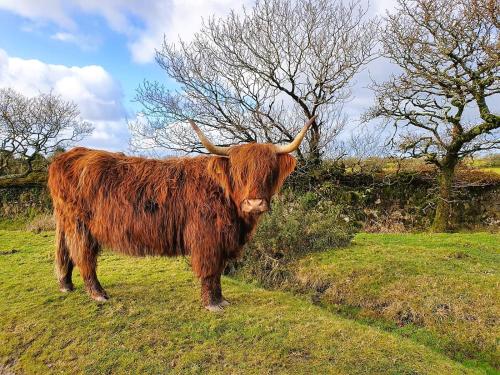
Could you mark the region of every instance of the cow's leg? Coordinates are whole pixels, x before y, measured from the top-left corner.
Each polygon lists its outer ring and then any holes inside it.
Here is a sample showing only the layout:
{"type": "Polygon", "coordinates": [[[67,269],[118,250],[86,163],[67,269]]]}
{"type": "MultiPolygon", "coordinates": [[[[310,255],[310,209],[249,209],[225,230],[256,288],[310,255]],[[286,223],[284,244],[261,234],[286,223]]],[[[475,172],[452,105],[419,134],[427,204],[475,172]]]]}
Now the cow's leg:
{"type": "Polygon", "coordinates": [[[74,287],[72,281],[72,272],[74,265],[71,259],[69,249],[67,245],[64,232],[62,228],[62,224],[58,222],[56,230],[56,241],[55,264],[55,268],[59,284],[60,291],[65,292],[73,291],[74,287]]]}
{"type": "Polygon", "coordinates": [[[210,311],[216,312],[217,311],[222,311],[224,306],[228,304],[222,296],[221,283],[221,275],[219,272],[218,274],[205,277],[201,277],[201,294],[202,300],[204,307],[210,311]]]}
{"type": "Polygon", "coordinates": [[[191,256],[191,263],[194,273],[200,278],[201,284],[201,297],[203,306],[210,311],[222,311],[224,306],[228,304],[222,296],[221,283],[221,275],[224,269],[225,263],[225,250],[223,249],[217,236],[214,237],[212,230],[207,226],[204,230],[200,228],[198,220],[193,220],[186,225],[184,237],[186,241],[186,246],[191,256]]]}
{"type": "Polygon", "coordinates": [[[228,304],[222,296],[221,283],[221,275],[224,268],[224,263],[219,252],[201,251],[198,247],[197,251],[193,252],[191,260],[193,270],[200,279],[201,283],[201,298],[204,307],[210,311],[220,311],[228,304]]]}
{"type": "Polygon", "coordinates": [[[206,308],[211,311],[221,311],[222,309],[230,304],[224,297],[222,294],[221,279],[222,270],[225,269],[223,265],[216,274],[211,276],[201,278],[201,282],[202,290],[201,289],[202,300],[205,307],[206,308]]]}
{"type": "Polygon", "coordinates": [[[97,265],[97,254],[93,259],[89,259],[86,263],[81,266],[79,266],[80,272],[84,281],[85,287],[90,296],[96,301],[103,302],[109,299],[109,296],[101,285],[97,277],[96,271],[97,265]]]}
{"type": "Polygon", "coordinates": [[[81,222],[77,224],[74,237],[70,243],[70,250],[72,258],[78,268],[83,279],[86,290],[93,299],[101,302],[106,301],[109,297],[101,285],[97,277],[96,268],[97,270],[97,259],[100,249],[100,245],[99,244],[90,233],[85,225],[81,222]]]}
{"type": "MultiPolygon", "coordinates": [[[[230,305],[230,303],[222,294],[222,288],[220,287],[221,289],[222,301],[221,303],[223,307],[230,305]]],[[[227,263],[227,261],[225,261],[221,269],[221,274],[223,273],[226,267],[227,263]]],[[[219,284],[220,282],[220,277],[219,279],[219,284]]]]}
{"type": "Polygon", "coordinates": [[[221,276],[222,272],[225,267],[226,266],[222,266],[222,270],[217,279],[216,280],[216,284],[215,289],[217,294],[220,301],[219,304],[223,307],[225,307],[229,305],[230,304],[225,298],[222,294],[221,280],[221,276]]]}

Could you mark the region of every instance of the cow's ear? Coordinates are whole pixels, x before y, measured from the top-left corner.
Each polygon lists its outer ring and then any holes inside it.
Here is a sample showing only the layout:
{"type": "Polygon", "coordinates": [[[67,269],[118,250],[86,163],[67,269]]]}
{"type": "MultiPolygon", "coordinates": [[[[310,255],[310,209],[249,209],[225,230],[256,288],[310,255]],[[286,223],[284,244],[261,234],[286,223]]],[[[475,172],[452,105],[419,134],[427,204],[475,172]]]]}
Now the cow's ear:
{"type": "Polygon", "coordinates": [[[230,168],[229,159],[225,157],[211,157],[207,167],[209,175],[217,182],[223,187],[225,193],[228,197],[231,190],[230,178],[229,176],[230,172],[230,168]]]}
{"type": "Polygon", "coordinates": [[[278,154],[278,163],[279,167],[278,176],[274,189],[274,193],[278,191],[281,187],[288,176],[294,171],[296,164],[296,159],[292,155],[288,154],[278,154]]]}

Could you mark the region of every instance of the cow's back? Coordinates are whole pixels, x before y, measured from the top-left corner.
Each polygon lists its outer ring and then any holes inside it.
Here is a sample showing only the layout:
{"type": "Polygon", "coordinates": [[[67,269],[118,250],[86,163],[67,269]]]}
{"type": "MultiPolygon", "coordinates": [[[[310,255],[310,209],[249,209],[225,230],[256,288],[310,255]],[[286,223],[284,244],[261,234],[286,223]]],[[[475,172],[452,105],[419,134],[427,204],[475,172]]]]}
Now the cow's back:
{"type": "MultiPolygon", "coordinates": [[[[218,243],[227,243],[225,247],[236,248],[237,234],[238,230],[234,213],[234,208],[230,208],[221,188],[213,183],[206,173],[207,157],[185,158],[176,158],[161,160],[127,157],[122,154],[78,148],[57,156],[49,168],[49,186],[53,200],[57,220],[72,230],[79,226],[86,228],[100,244],[129,255],[177,255],[190,253],[190,246],[186,234],[195,231],[197,236],[208,230],[211,234],[210,239],[218,243]],[[213,231],[217,229],[215,237],[222,236],[225,238],[214,238],[213,231]]],[[[207,235],[202,242],[207,242],[207,235]]]]}
{"type": "Polygon", "coordinates": [[[48,185],[54,203],[54,207],[56,211],[72,210],[80,216],[92,209],[97,194],[99,190],[106,189],[107,185],[104,182],[106,176],[110,177],[109,172],[114,169],[119,160],[124,158],[123,154],[118,154],[102,151],[89,149],[81,147],[77,147],[69,151],[56,156],[49,168],[48,185]]]}

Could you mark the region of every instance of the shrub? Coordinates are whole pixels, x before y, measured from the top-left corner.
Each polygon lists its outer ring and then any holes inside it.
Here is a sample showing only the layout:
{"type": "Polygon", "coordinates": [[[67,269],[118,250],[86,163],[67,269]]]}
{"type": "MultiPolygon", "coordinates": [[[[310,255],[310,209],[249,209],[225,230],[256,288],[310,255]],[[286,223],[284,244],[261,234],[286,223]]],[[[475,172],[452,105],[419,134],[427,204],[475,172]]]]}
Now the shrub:
{"type": "Polygon", "coordinates": [[[37,216],[26,225],[26,230],[35,233],[39,233],[43,231],[50,231],[55,230],[55,221],[53,215],[49,214],[45,214],[37,216]]]}
{"type": "Polygon", "coordinates": [[[27,221],[41,214],[49,214],[52,210],[52,206],[50,196],[47,190],[43,184],[13,181],[0,180],[0,220],[7,219],[22,219],[27,221]],[[7,186],[7,182],[12,183],[7,186]]]}
{"type": "Polygon", "coordinates": [[[228,266],[228,272],[260,283],[267,286],[281,286],[286,283],[292,282],[288,268],[288,263],[309,252],[326,250],[335,247],[345,246],[349,243],[360,226],[349,212],[347,206],[323,199],[319,194],[311,192],[298,196],[288,191],[274,199],[271,212],[265,215],[252,239],[245,248],[243,259],[228,266]]]}

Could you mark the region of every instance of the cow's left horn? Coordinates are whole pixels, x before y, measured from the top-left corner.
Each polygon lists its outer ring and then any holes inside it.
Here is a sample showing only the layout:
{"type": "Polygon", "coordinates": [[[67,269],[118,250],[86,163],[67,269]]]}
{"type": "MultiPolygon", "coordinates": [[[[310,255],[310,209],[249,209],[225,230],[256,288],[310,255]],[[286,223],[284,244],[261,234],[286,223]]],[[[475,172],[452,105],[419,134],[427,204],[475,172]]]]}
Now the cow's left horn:
{"type": "Polygon", "coordinates": [[[200,140],[203,145],[210,153],[222,156],[228,156],[229,148],[229,147],[216,146],[211,142],[199,128],[193,120],[190,119],[188,120],[194,130],[197,134],[200,140]]]}
{"type": "Polygon", "coordinates": [[[290,153],[298,149],[310,126],[314,121],[316,117],[317,116],[314,116],[308,120],[302,129],[292,142],[288,144],[284,145],[277,145],[276,148],[276,152],[279,154],[290,153]]]}

